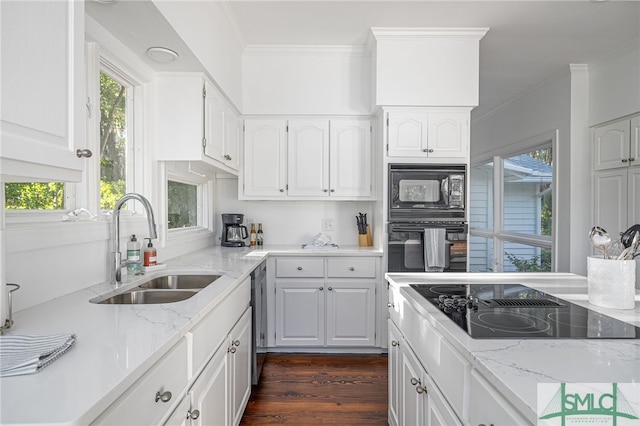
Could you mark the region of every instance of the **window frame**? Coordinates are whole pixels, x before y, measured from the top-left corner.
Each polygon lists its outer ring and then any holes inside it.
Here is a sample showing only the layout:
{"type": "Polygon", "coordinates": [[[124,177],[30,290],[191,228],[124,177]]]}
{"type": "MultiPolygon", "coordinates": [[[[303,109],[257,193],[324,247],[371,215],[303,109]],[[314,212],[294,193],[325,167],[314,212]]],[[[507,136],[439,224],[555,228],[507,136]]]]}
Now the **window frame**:
{"type": "Polygon", "coordinates": [[[558,234],[557,229],[557,212],[558,175],[557,171],[558,157],[558,130],[556,129],[487,153],[483,156],[475,158],[471,165],[471,169],[493,161],[493,229],[486,229],[476,228],[469,224],[469,235],[493,240],[493,272],[504,272],[504,246],[506,242],[528,245],[551,250],[551,272],[556,272],[558,263],[556,250],[558,234]],[[552,194],[552,235],[548,236],[505,231],[504,226],[504,159],[550,146],[553,153],[552,171],[553,175],[551,187],[552,194]]]}

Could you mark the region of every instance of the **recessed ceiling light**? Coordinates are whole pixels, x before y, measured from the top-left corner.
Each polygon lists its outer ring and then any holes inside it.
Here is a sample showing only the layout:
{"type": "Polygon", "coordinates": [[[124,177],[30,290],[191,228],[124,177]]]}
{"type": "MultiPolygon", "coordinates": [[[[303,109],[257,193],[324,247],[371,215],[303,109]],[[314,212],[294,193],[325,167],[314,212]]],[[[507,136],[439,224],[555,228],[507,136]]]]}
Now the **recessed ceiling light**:
{"type": "Polygon", "coordinates": [[[152,47],[146,50],[148,56],[157,61],[162,62],[171,62],[175,61],[179,57],[178,53],[170,49],[162,47],[152,47]]]}

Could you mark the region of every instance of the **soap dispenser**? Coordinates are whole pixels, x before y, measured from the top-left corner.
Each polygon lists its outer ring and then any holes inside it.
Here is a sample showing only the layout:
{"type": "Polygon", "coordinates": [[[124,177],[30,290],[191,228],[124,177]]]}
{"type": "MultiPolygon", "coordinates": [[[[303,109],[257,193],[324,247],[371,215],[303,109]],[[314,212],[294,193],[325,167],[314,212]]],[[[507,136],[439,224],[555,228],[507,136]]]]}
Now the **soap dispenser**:
{"type": "Polygon", "coordinates": [[[144,251],[144,261],[143,266],[147,267],[154,266],[157,264],[157,252],[155,248],[153,247],[151,238],[145,238],[145,240],[149,240],[149,241],[144,251]]]}
{"type": "Polygon", "coordinates": [[[127,244],[127,273],[131,274],[141,273],[141,267],[140,246],[134,233],[127,244]]]}

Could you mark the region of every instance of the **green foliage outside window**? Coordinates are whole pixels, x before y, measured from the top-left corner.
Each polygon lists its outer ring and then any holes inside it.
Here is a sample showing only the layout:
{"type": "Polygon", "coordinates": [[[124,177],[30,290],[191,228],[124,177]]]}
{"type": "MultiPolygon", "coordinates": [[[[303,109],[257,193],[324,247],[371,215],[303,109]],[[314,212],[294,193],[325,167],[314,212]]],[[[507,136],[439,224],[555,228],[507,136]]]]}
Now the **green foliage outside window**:
{"type": "Polygon", "coordinates": [[[64,209],[64,201],[65,197],[64,190],[64,184],[61,182],[50,182],[46,183],[36,182],[28,183],[5,183],[5,208],[12,210],[60,210],[64,209]]]}
{"type": "Polygon", "coordinates": [[[521,258],[509,253],[505,253],[505,255],[511,264],[515,267],[518,272],[551,272],[551,250],[543,249],[540,256],[533,256],[529,258],[521,258]]]}
{"type": "Polygon", "coordinates": [[[100,77],[100,111],[101,115],[100,126],[100,165],[101,195],[100,208],[104,210],[112,209],[117,201],[126,193],[126,161],[127,127],[126,99],[127,91],[125,86],[101,72],[100,77]]]}

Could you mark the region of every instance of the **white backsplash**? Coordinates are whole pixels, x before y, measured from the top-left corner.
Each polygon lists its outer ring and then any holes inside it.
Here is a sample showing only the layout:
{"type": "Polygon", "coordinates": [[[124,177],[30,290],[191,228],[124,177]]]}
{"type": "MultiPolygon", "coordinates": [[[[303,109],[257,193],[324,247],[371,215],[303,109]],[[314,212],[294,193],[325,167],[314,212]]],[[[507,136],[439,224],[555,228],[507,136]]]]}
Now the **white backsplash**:
{"type": "Polygon", "coordinates": [[[373,202],[362,201],[258,201],[238,200],[238,183],[237,179],[218,178],[216,184],[216,201],[215,224],[217,236],[220,236],[222,224],[221,213],[241,213],[245,215],[245,224],[250,231],[250,223],[262,223],[263,227],[265,245],[299,245],[310,242],[317,233],[322,232],[329,236],[335,244],[347,246],[358,244],[358,236],[355,218],[359,212],[367,213],[368,222],[372,224],[373,202]],[[334,231],[322,231],[323,219],[333,219],[334,231]]]}

